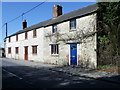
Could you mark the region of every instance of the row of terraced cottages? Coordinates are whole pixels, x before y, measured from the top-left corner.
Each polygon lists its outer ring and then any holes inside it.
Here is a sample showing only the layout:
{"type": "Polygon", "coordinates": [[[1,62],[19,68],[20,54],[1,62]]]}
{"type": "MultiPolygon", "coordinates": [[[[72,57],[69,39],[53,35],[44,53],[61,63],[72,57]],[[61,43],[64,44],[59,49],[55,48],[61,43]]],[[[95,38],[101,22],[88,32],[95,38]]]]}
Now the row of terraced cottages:
{"type": "Polygon", "coordinates": [[[55,5],[52,9],[53,15],[52,19],[38,23],[38,24],[28,27],[27,28],[27,23],[25,20],[23,23],[23,30],[21,30],[5,38],[5,45],[6,57],[9,58],[13,58],[19,60],[30,60],[38,62],[48,63],[62,65],[80,65],[84,67],[88,66],[88,67],[92,68],[96,68],[97,64],[97,56],[96,52],[97,46],[97,40],[96,27],[97,11],[98,7],[97,4],[94,4],[65,14],[62,14],[62,7],[59,5],[55,5]]]}

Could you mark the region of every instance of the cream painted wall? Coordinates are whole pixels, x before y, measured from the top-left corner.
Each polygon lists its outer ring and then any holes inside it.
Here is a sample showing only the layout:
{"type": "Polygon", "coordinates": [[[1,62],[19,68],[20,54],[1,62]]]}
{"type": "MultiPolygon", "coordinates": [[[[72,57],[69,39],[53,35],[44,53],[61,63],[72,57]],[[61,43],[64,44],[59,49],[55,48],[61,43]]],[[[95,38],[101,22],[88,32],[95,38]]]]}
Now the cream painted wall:
{"type": "MultiPolygon", "coordinates": [[[[47,63],[62,64],[62,65],[64,64],[68,64],[69,60],[68,61],[69,51],[69,45],[67,44],[64,43],[66,42],[60,41],[56,42],[56,38],[55,34],[52,34],[52,26],[48,26],[50,27],[45,27],[44,34],[45,32],[44,39],[44,61],[47,63]],[[59,43],[59,55],[51,55],[51,47],[52,46],[48,45],[54,43],[59,43]],[[49,37],[45,37],[48,36],[48,32],[51,36],[49,37]]],[[[78,61],[79,63],[78,64],[83,66],[83,67],[87,66],[91,68],[96,68],[97,64],[97,55],[95,50],[97,49],[97,43],[96,39],[97,37],[95,33],[94,35],[88,38],[85,38],[81,40],[72,40],[69,42],[79,41],[82,43],[78,44],[78,57],[79,61],[78,61]],[[88,63],[89,61],[89,65],[88,63]]],[[[70,31],[69,24],[71,22],[67,21],[59,24],[57,24],[57,31],[58,29],[59,35],[63,38],[67,38],[67,35],[71,37],[77,33],[77,32],[81,32],[82,30],[86,35],[89,32],[96,32],[96,14],[91,14],[91,15],[79,18],[76,19],[77,25],[76,30],[72,31],[70,31]]]]}
{"type": "Polygon", "coordinates": [[[40,61],[43,62],[43,58],[42,60],[43,56],[43,48],[42,50],[43,46],[43,28],[40,28],[36,30],[37,32],[37,37],[35,38],[33,38],[33,31],[28,31],[28,39],[25,39],[25,33],[22,33],[18,35],[18,41],[16,41],[16,36],[12,36],[11,38],[11,42],[8,42],[8,38],[7,37],[6,46],[6,56],[9,58],[22,59],[23,61],[24,57],[24,47],[27,46],[28,46],[28,60],[40,61]],[[37,47],[38,51],[37,49],[37,55],[33,55],[32,52],[32,46],[34,45],[38,45],[37,47]],[[19,54],[15,54],[15,47],[19,47],[19,54]],[[8,47],[12,47],[11,48],[12,53],[10,54],[8,54],[8,47]]]}
{"type": "MultiPolygon", "coordinates": [[[[17,43],[16,40],[16,36],[12,36],[11,38],[11,42],[9,44],[8,39],[7,37],[6,41],[6,48],[5,46],[6,52],[6,56],[9,58],[22,59],[23,61],[24,57],[24,46],[28,46],[28,59],[31,60],[39,62],[49,63],[56,64],[65,65],[69,63],[69,44],[66,44],[66,42],[60,41],[56,42],[56,38],[55,34],[52,34],[52,26],[47,26],[49,27],[45,27],[37,29],[37,37],[35,38],[32,37],[33,33],[33,30],[29,31],[28,34],[28,38],[29,39],[25,40],[25,36],[24,33],[19,34],[18,37],[19,37],[17,43]],[[59,43],[59,55],[51,55],[51,45],[49,45],[53,43],[59,43]],[[38,45],[37,50],[38,51],[37,55],[33,55],[32,52],[32,45],[38,45]],[[15,52],[15,47],[19,47],[19,55],[16,55],[15,52]],[[8,47],[11,47],[12,49],[12,54],[8,54],[8,47]],[[47,34],[52,35],[49,37],[45,37],[49,35],[47,34]]],[[[96,68],[97,64],[97,55],[95,50],[97,49],[97,41],[96,41],[97,36],[95,33],[94,35],[88,38],[87,38],[80,40],[72,40],[68,42],[80,41],[82,43],[78,44],[78,64],[81,65],[85,66],[88,65],[88,67],[95,68],[96,68]],[[89,62],[89,66],[88,64],[87,62],[89,62]]],[[[77,32],[81,32],[82,31],[85,33],[91,32],[95,32],[96,30],[96,13],[93,14],[79,18],[76,19],[77,25],[76,30],[72,31],[70,31],[70,27],[69,25],[70,21],[68,21],[57,24],[57,28],[59,33],[63,39],[68,38],[67,35],[71,37],[73,37],[77,32]]]]}

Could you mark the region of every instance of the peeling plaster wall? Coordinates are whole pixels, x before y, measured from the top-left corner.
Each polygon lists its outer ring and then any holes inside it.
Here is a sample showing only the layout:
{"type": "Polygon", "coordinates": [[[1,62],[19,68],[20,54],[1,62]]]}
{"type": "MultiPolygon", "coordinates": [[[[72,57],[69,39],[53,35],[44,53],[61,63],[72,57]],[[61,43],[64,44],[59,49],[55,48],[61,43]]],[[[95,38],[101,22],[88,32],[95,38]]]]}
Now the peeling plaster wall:
{"type": "MultiPolygon", "coordinates": [[[[69,38],[68,37],[68,36],[73,37],[76,33],[77,32],[81,31],[82,30],[85,34],[89,32],[96,32],[96,14],[91,14],[91,15],[79,18],[76,19],[77,25],[76,30],[72,31],[71,31],[69,27],[70,27],[69,24],[71,22],[67,21],[59,24],[57,24],[57,29],[59,33],[60,36],[57,36],[60,38],[58,39],[55,38],[58,38],[54,35],[56,34],[52,34],[52,26],[46,27],[45,26],[44,34],[45,32],[44,39],[44,59],[45,63],[50,63],[64,65],[62,64],[67,65],[68,65],[69,61],[69,44],[67,44],[61,40],[59,39],[65,39],[69,38]],[[51,47],[52,46],[48,45],[54,43],[59,43],[59,55],[51,55],[51,47]],[[48,35],[52,35],[50,36],[48,38],[48,35]]],[[[97,37],[95,33],[94,35],[87,38],[82,39],[80,44],[78,44],[78,65],[80,65],[84,67],[96,68],[97,64],[97,53],[96,55],[97,43],[96,39],[97,37]]],[[[70,42],[73,42],[78,41],[80,40],[70,40],[70,42]]]]}
{"type": "MultiPolygon", "coordinates": [[[[93,36],[86,38],[81,41],[82,42],[79,46],[79,52],[78,50],[80,57],[80,62],[79,60],[81,66],[85,67],[88,66],[86,67],[96,68],[97,66],[97,52],[96,54],[97,46],[97,34],[95,33],[93,36]]],[[[92,15],[81,18],[78,20],[79,24],[78,25],[80,26],[77,26],[82,28],[80,29],[84,28],[84,31],[85,33],[90,32],[96,32],[96,18],[96,14],[92,14],[92,15]]]]}
{"type": "MultiPolygon", "coordinates": [[[[33,31],[28,31],[28,38],[29,39],[25,40],[25,33],[22,33],[18,35],[18,40],[16,43],[16,36],[12,36],[11,38],[11,42],[8,42],[8,37],[6,40],[5,51],[6,49],[6,56],[7,58],[22,59],[23,61],[24,57],[24,46],[28,46],[28,60],[32,60],[37,62],[41,62],[55,64],[64,65],[68,65],[69,63],[69,59],[70,45],[65,42],[63,42],[62,39],[69,39],[68,38],[68,36],[73,37],[73,39],[77,32],[79,32],[83,31],[84,33],[85,34],[89,32],[95,32],[96,30],[96,13],[90,15],[82,17],[76,19],[77,25],[76,30],[71,31],[69,25],[70,21],[67,21],[57,24],[57,29],[60,35],[59,39],[61,39],[61,40],[58,40],[56,36],[55,35],[57,34],[52,34],[52,26],[45,27],[37,29],[37,37],[35,38],[33,38],[33,31]],[[51,45],[49,45],[53,43],[59,43],[59,55],[51,55],[51,45]],[[32,46],[34,45],[38,45],[37,48],[37,55],[33,55],[32,52],[32,46]],[[19,55],[15,54],[15,47],[19,47],[19,55]],[[11,47],[12,51],[11,49],[12,53],[10,54],[8,54],[8,47],[11,47]],[[49,37],[45,37],[49,34],[52,35],[49,37]],[[56,41],[57,39],[58,41],[56,41]]],[[[97,64],[97,56],[96,51],[97,47],[97,36],[95,33],[93,36],[79,40],[69,40],[69,42],[71,42],[80,41],[81,43],[77,45],[78,55],[78,65],[80,65],[84,67],[96,68],[97,64]]]]}

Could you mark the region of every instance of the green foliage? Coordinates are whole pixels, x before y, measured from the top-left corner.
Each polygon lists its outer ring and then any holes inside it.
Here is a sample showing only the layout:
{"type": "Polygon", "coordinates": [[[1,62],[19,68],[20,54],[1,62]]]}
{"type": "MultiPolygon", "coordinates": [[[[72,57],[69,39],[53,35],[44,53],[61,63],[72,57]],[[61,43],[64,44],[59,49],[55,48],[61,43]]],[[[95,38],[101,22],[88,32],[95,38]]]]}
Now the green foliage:
{"type": "Polygon", "coordinates": [[[98,69],[105,69],[111,67],[111,65],[102,65],[98,66],[98,69]]]}
{"type": "Polygon", "coordinates": [[[98,38],[100,42],[100,44],[106,44],[110,43],[110,39],[106,36],[105,35],[103,36],[98,36],[98,38]]]}
{"type": "Polygon", "coordinates": [[[100,15],[99,19],[101,19],[101,21],[105,23],[111,25],[109,24],[114,25],[118,25],[120,21],[120,14],[119,16],[120,10],[120,2],[100,2],[98,3],[99,9],[99,17],[100,15]]]}
{"type": "Polygon", "coordinates": [[[99,30],[98,35],[98,57],[99,55],[98,60],[99,58],[98,62],[99,61],[98,63],[100,63],[100,65],[104,63],[105,64],[111,63],[111,64],[115,63],[115,62],[117,55],[120,55],[120,41],[119,43],[120,37],[120,1],[118,2],[99,2],[98,4],[99,8],[98,13],[98,32],[99,30]]]}

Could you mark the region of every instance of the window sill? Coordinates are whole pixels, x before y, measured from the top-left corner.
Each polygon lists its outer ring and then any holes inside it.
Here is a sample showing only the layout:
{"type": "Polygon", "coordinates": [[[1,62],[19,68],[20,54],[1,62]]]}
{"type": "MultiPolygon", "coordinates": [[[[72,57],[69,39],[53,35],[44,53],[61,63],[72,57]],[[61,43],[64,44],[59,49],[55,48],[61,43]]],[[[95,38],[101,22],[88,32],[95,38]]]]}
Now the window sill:
{"type": "Polygon", "coordinates": [[[54,35],[58,32],[54,32],[54,33],[51,34],[54,35]]]}
{"type": "Polygon", "coordinates": [[[59,56],[59,54],[51,54],[51,56],[59,56]]]}
{"type": "Polygon", "coordinates": [[[34,55],[38,55],[35,53],[31,54],[34,55]]]}
{"type": "Polygon", "coordinates": [[[33,38],[37,38],[37,36],[33,36],[33,38]]]}
{"type": "Polygon", "coordinates": [[[73,32],[71,31],[76,31],[76,29],[71,29],[68,31],[73,32]]]}

